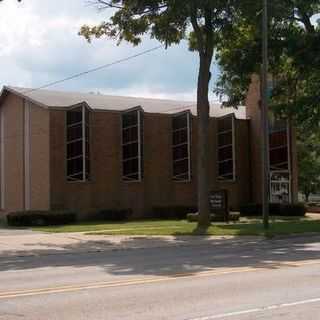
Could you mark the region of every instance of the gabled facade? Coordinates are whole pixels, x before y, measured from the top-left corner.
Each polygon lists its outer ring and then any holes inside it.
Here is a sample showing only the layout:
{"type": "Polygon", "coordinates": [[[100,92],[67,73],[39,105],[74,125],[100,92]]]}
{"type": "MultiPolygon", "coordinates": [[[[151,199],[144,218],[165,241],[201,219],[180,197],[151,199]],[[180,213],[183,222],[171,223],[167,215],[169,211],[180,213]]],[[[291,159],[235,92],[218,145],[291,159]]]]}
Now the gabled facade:
{"type": "MultiPolygon", "coordinates": [[[[156,207],[185,206],[195,207],[197,203],[197,121],[195,104],[186,102],[151,99],[121,97],[4,87],[0,99],[0,169],[1,207],[4,212],[22,210],[74,209],[87,213],[99,209],[132,209],[135,216],[148,216],[156,207]]],[[[259,201],[259,154],[258,150],[259,112],[255,88],[251,87],[251,97],[248,101],[248,108],[240,107],[236,110],[222,109],[217,105],[212,105],[210,113],[210,142],[208,146],[210,164],[209,181],[211,190],[228,189],[231,208],[235,210],[242,204],[259,201]]],[[[290,156],[290,200],[294,201],[296,192],[295,179],[297,170],[295,156],[290,156]]],[[[290,134],[290,152],[294,153],[295,138],[290,134]]]]}

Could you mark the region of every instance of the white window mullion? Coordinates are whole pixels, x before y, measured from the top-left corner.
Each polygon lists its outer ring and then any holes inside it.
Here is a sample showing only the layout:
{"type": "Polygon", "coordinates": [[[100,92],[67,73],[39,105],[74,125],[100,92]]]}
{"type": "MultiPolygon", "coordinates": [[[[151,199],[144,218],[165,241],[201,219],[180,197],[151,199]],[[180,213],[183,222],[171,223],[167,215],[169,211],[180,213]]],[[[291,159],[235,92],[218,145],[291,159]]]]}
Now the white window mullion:
{"type": "Polygon", "coordinates": [[[134,144],[139,143],[139,138],[138,136],[138,140],[131,141],[126,143],[123,143],[122,146],[126,146],[134,144]]]}
{"type": "Polygon", "coordinates": [[[173,156],[173,162],[174,166],[177,163],[187,160],[187,171],[179,174],[175,174],[175,166],[174,168],[173,175],[173,179],[175,179],[178,181],[190,181],[191,179],[191,127],[190,112],[182,112],[184,113],[180,113],[173,116],[173,124],[175,119],[177,119],[181,117],[186,117],[186,126],[182,128],[176,129],[174,129],[174,123],[172,133],[173,139],[175,139],[175,135],[180,133],[181,132],[186,132],[186,138],[183,142],[176,144],[172,143],[172,149],[178,148],[183,146],[187,146],[187,156],[183,158],[174,158],[173,156]]]}
{"type": "Polygon", "coordinates": [[[225,145],[221,146],[218,146],[218,148],[219,150],[224,149],[229,147],[233,147],[233,143],[225,145]]]}
{"type": "MultiPolygon", "coordinates": [[[[139,125],[130,125],[132,126],[128,126],[124,128],[123,127],[123,131],[124,131],[135,128],[139,125]]],[[[138,113],[141,111],[137,111],[138,113]]]]}
{"type": "Polygon", "coordinates": [[[184,161],[189,159],[189,157],[184,157],[186,158],[180,158],[172,161],[175,162],[173,163],[184,161]]]}
{"type": "Polygon", "coordinates": [[[122,159],[122,179],[125,181],[132,181],[141,182],[143,178],[143,138],[142,134],[143,126],[143,113],[142,109],[133,109],[135,110],[125,111],[122,113],[121,120],[122,125],[121,132],[122,159]],[[134,145],[134,152],[130,158],[125,157],[124,148],[129,147],[134,145]],[[130,166],[130,161],[137,159],[137,172],[132,172],[132,168],[130,166]],[[130,134],[126,139],[125,143],[125,134],[128,130],[132,130],[133,135],[130,134]],[[134,136],[138,137],[134,140],[132,139],[134,136]]]}
{"type": "Polygon", "coordinates": [[[233,131],[233,127],[232,125],[232,129],[219,132],[218,135],[222,135],[230,133],[233,131]]]}
{"type": "Polygon", "coordinates": [[[67,116],[66,133],[66,161],[67,169],[66,176],[68,181],[73,181],[84,182],[88,180],[88,169],[87,160],[90,156],[89,141],[90,135],[88,130],[89,128],[89,113],[85,105],[81,105],[83,106],[76,107],[66,111],[67,116]],[[68,136],[68,130],[73,128],[78,125],[81,134],[80,138],[72,140],[68,136]],[[81,166],[82,170],[76,174],[72,173],[76,166],[81,166]],[[76,144],[74,149],[69,148],[72,144],[76,144]],[[77,120],[81,117],[81,123],[77,120]],[[76,178],[72,177],[74,176],[79,176],[76,178]],[[75,124],[74,121],[77,121],[75,124]],[[70,119],[68,122],[68,118],[70,119]]]}
{"type": "Polygon", "coordinates": [[[230,120],[225,117],[221,118],[223,119],[218,119],[218,121],[224,121],[228,120],[229,121],[231,120],[231,129],[227,130],[219,131],[219,122],[218,125],[218,130],[217,135],[218,139],[217,150],[218,175],[218,179],[223,179],[233,181],[236,179],[236,145],[235,118],[233,114],[226,117],[231,117],[232,118],[230,120]],[[226,173],[224,173],[220,172],[220,165],[232,161],[232,172],[231,170],[226,173]],[[232,154],[231,158],[227,159],[222,156],[219,151],[231,147],[232,149],[232,154]],[[230,135],[231,133],[231,144],[223,144],[225,143],[219,141],[219,137],[226,135],[230,135]],[[233,176],[231,177],[233,178],[229,179],[223,178],[229,176],[233,176]]]}
{"type": "Polygon", "coordinates": [[[176,132],[184,131],[188,129],[188,123],[186,127],[184,127],[177,129],[173,130],[173,133],[178,133],[176,132]]]}
{"type": "Polygon", "coordinates": [[[67,127],[72,128],[78,126],[82,124],[82,122],[78,122],[76,123],[67,125],[69,126],[67,127]]]}
{"type": "Polygon", "coordinates": [[[81,138],[80,138],[73,140],[67,141],[67,145],[77,142],[79,142],[83,140],[82,136],[81,138]]]}
{"type": "Polygon", "coordinates": [[[173,148],[177,148],[182,146],[187,145],[189,144],[189,140],[187,137],[187,141],[179,144],[174,145],[173,148]]]}
{"type": "Polygon", "coordinates": [[[123,163],[134,160],[138,159],[139,161],[139,156],[134,156],[136,157],[127,158],[123,160],[123,163]]]}

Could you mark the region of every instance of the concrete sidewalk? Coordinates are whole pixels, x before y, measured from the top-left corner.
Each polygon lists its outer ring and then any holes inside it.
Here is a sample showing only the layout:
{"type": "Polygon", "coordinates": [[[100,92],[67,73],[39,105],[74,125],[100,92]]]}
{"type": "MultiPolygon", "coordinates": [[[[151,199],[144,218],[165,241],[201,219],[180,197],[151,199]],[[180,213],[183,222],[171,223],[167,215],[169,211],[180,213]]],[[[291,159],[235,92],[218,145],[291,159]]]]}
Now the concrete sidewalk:
{"type": "Polygon", "coordinates": [[[207,243],[213,244],[220,241],[229,239],[230,243],[239,242],[243,243],[247,242],[263,240],[262,237],[243,237],[222,236],[218,237],[206,236],[181,236],[177,237],[173,236],[119,236],[97,235],[87,235],[84,233],[46,233],[34,232],[30,230],[22,230],[0,229],[0,257],[29,256],[36,256],[58,254],[81,253],[109,251],[151,248],[179,246],[191,246],[202,245],[207,243]]]}

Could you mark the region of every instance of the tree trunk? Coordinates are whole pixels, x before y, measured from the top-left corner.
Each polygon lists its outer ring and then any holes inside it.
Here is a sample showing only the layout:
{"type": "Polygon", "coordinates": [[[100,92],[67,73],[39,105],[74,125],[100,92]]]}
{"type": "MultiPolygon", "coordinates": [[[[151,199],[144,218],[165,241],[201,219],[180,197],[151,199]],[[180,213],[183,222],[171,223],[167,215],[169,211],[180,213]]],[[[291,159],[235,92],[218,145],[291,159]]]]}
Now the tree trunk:
{"type": "Polygon", "coordinates": [[[198,130],[198,141],[197,145],[198,149],[198,155],[197,159],[198,165],[198,208],[199,214],[198,227],[204,228],[210,225],[209,191],[208,166],[208,153],[209,137],[208,133],[209,125],[209,110],[210,108],[208,96],[209,88],[209,84],[211,76],[210,72],[210,68],[212,60],[212,55],[200,53],[200,65],[198,78],[197,99],[198,130]]]}
{"type": "Polygon", "coordinates": [[[309,202],[309,198],[310,194],[309,192],[305,192],[305,202],[308,203],[309,202]]]}

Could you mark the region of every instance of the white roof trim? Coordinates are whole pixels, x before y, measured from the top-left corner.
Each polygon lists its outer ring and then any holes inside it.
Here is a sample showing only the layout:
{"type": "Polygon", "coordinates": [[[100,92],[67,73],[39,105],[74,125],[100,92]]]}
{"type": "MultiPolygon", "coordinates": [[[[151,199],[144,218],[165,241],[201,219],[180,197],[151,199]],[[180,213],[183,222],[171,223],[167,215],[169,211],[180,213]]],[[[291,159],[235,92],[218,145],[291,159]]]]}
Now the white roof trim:
{"type": "MultiPolygon", "coordinates": [[[[23,88],[4,86],[1,92],[0,99],[0,104],[7,93],[12,93],[36,105],[46,109],[61,110],[67,110],[78,105],[86,105],[87,108],[93,111],[103,111],[119,113],[139,108],[146,113],[169,115],[185,112],[189,112],[196,117],[197,113],[197,107],[196,102],[192,102],[168,100],[147,98],[140,98],[83,93],[45,90],[35,90],[23,88]]],[[[227,115],[234,114],[235,119],[247,119],[246,111],[245,107],[241,106],[237,109],[225,108],[221,108],[221,104],[210,104],[210,117],[215,118],[219,118],[227,115]]]]}

